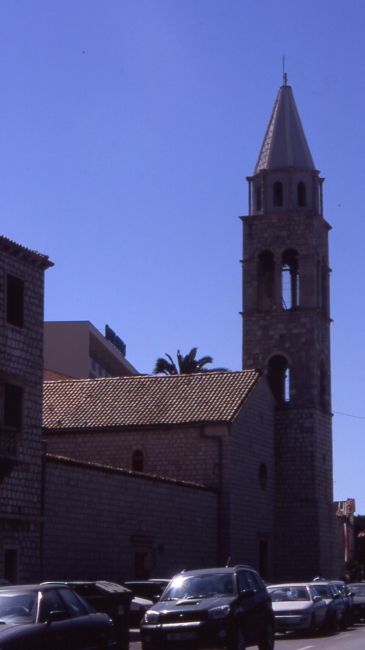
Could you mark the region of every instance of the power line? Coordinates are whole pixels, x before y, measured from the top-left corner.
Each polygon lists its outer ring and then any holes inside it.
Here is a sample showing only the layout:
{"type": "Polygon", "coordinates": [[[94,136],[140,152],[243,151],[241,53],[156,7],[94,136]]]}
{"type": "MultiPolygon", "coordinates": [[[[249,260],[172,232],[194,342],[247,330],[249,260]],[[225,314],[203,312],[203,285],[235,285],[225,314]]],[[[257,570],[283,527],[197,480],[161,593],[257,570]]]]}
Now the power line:
{"type": "Polygon", "coordinates": [[[337,412],[333,411],[334,414],[344,415],[345,416],[354,418],[359,419],[364,419],[365,421],[365,416],[359,416],[345,413],[339,412],[337,412]]]}

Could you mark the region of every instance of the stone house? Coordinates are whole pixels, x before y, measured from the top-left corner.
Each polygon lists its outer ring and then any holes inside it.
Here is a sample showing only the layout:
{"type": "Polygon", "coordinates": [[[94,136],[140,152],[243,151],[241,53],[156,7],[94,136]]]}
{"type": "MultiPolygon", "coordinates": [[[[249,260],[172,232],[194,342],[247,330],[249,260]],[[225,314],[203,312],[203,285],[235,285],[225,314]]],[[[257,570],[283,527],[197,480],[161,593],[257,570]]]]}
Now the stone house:
{"type": "Polygon", "coordinates": [[[3,577],[13,582],[29,582],[38,580],[40,573],[40,554],[43,516],[42,505],[42,472],[41,451],[42,429],[41,410],[43,383],[43,324],[44,270],[53,265],[46,256],[26,248],[4,237],[0,236],[0,439],[0,563],[3,577]]]}

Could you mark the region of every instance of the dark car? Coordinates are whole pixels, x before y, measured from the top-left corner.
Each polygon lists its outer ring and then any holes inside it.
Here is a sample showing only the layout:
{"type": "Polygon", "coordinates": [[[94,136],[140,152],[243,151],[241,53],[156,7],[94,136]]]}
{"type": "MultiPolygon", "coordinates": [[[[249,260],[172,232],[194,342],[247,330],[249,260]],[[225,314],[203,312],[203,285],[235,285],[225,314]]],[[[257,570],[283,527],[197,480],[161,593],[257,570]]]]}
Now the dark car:
{"type": "Polygon", "coordinates": [[[344,581],[332,580],[331,583],[335,585],[341,593],[343,601],[345,605],[345,622],[342,624],[344,625],[346,621],[346,626],[352,626],[354,621],[353,610],[353,596],[351,591],[347,585],[344,581]]]}
{"type": "Polygon", "coordinates": [[[106,614],[97,613],[72,590],[65,586],[57,584],[2,587],[0,591],[0,650],[65,650],[66,648],[74,650],[100,650],[115,649],[114,633],[112,623],[106,614]]]}
{"type": "Polygon", "coordinates": [[[341,629],[347,629],[346,607],[342,595],[337,586],[330,581],[321,580],[311,583],[318,595],[326,602],[327,608],[326,616],[328,628],[331,631],[336,631],[339,625],[341,629]]]}
{"type": "Polygon", "coordinates": [[[141,624],[142,650],[166,650],[170,648],[185,650],[189,648],[200,649],[230,648],[228,650],[243,650],[247,646],[258,645],[259,650],[272,650],[274,646],[274,616],[270,597],[259,575],[248,566],[237,566],[230,568],[221,568],[187,571],[175,576],[158,602],[146,614],[141,624]]]}
{"type": "Polygon", "coordinates": [[[349,588],[353,596],[353,609],[354,621],[358,622],[365,619],[365,582],[361,583],[353,583],[348,585],[349,588]]]}

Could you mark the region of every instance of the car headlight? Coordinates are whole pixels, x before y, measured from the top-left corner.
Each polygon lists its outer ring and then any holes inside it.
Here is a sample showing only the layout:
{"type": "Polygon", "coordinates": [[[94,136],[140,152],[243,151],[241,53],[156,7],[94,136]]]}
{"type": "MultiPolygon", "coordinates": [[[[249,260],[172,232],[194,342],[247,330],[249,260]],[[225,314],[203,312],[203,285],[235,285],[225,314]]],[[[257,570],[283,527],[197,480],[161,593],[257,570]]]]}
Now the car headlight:
{"type": "Polygon", "coordinates": [[[229,615],[230,611],[230,609],[228,605],[218,607],[208,610],[208,618],[213,619],[220,619],[224,618],[229,615]]]}
{"type": "Polygon", "coordinates": [[[152,610],[148,610],[145,614],[144,619],[145,623],[150,624],[155,624],[158,622],[159,614],[157,611],[152,610]]]}

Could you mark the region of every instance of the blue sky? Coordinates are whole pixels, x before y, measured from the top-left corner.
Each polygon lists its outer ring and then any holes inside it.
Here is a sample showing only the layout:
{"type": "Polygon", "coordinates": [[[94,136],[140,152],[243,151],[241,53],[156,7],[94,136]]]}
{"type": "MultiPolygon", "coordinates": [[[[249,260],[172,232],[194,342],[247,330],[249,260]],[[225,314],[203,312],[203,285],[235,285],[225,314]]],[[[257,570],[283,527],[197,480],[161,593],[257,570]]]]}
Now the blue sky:
{"type": "Polygon", "coordinates": [[[365,51],[365,2],[359,1],[243,0],[0,0],[0,202],[1,234],[49,256],[56,266],[46,272],[45,320],[89,320],[102,331],[107,322],[127,344],[127,358],[141,372],[151,373],[156,357],[181,350],[184,354],[197,345],[199,356],[213,355],[215,365],[241,369],[241,223],[237,216],[247,214],[247,176],[252,173],[282,75],[282,58],[285,51],[286,69],[315,164],[326,179],[324,186],[324,215],[333,227],[330,236],[332,343],[332,375],[334,443],[334,499],[356,498],[357,512],[365,515],[364,455],[365,451],[364,233],[365,51]]]}

